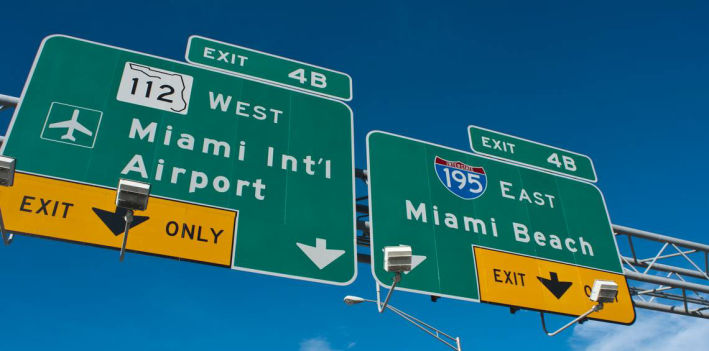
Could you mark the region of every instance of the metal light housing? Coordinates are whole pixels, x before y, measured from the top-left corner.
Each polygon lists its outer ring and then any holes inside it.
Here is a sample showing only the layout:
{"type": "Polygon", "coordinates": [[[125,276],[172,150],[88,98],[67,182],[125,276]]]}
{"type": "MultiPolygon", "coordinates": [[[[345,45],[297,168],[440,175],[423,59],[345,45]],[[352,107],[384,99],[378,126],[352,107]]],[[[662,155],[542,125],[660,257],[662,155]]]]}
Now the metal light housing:
{"type": "Polygon", "coordinates": [[[357,296],[347,295],[349,296],[345,296],[344,301],[347,305],[352,305],[361,303],[366,301],[362,298],[357,296]]]}
{"type": "Polygon", "coordinates": [[[16,161],[15,159],[10,157],[4,156],[0,156],[0,186],[12,186],[14,182],[15,167],[16,161]]]}
{"type": "Polygon", "coordinates": [[[125,209],[142,211],[146,209],[149,197],[151,185],[149,184],[120,178],[118,186],[116,200],[116,206],[125,209]]]}
{"type": "Polygon", "coordinates": [[[614,281],[596,280],[595,279],[590,296],[590,300],[601,303],[610,302],[614,302],[617,296],[618,292],[618,285],[614,281]]]}
{"type": "Polygon", "coordinates": [[[410,246],[403,245],[399,246],[389,246],[384,248],[384,267],[385,271],[398,273],[411,271],[412,267],[412,249],[410,246]]]}

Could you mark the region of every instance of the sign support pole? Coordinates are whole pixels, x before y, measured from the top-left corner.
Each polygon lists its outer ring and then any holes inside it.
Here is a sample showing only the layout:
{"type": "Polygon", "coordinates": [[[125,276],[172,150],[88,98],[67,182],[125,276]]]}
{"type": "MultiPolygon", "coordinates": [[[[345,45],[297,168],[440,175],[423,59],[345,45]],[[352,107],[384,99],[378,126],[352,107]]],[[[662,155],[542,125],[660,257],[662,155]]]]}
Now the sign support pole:
{"type": "Polygon", "coordinates": [[[380,287],[379,283],[376,283],[377,304],[379,313],[381,313],[385,310],[387,306],[391,296],[397,284],[401,279],[401,274],[400,272],[396,272],[393,279],[393,283],[388,293],[383,304],[380,301],[380,287]]]}
{"type": "Polygon", "coordinates": [[[119,260],[123,261],[125,253],[129,231],[134,219],[134,210],[139,210],[143,211],[147,209],[151,185],[147,183],[138,182],[125,179],[120,179],[117,189],[116,198],[116,207],[125,209],[126,213],[124,217],[125,222],[124,233],[122,244],[120,251],[119,260]]]}
{"type": "Polygon", "coordinates": [[[554,336],[574,324],[582,320],[592,313],[599,311],[603,309],[603,303],[599,302],[586,312],[568,323],[557,330],[553,332],[548,332],[545,323],[544,312],[540,312],[541,321],[542,327],[545,333],[549,336],[554,336]]]}
{"type": "Polygon", "coordinates": [[[133,210],[128,208],[125,217],[125,224],[124,235],[120,252],[119,261],[123,261],[125,256],[125,248],[126,248],[129,229],[133,221],[133,210]]]}
{"type": "Polygon", "coordinates": [[[2,223],[1,212],[0,213],[0,233],[2,237],[3,241],[6,246],[11,244],[14,238],[14,234],[5,232],[4,223],[2,223]]]}
{"type": "MultiPolygon", "coordinates": [[[[460,337],[453,337],[438,329],[405,312],[404,312],[389,304],[388,309],[412,324],[441,342],[452,349],[457,351],[461,351],[461,344],[460,337]],[[449,341],[444,340],[444,338],[448,339],[449,341]],[[451,343],[455,341],[455,345],[451,343]]],[[[353,296],[346,296],[343,301],[348,305],[358,304],[364,302],[379,303],[379,301],[353,296]]],[[[379,284],[377,284],[377,290],[379,290],[379,284]]]]}

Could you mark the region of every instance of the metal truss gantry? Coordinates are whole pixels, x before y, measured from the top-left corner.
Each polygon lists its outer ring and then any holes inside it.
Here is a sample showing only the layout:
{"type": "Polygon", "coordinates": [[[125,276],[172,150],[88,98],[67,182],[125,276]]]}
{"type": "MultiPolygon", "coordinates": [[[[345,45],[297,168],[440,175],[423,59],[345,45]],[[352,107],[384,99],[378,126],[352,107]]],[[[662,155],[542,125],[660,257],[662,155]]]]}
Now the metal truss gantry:
{"type": "Polygon", "coordinates": [[[618,225],[614,225],[613,229],[620,252],[620,257],[634,303],[636,307],[664,312],[709,319],[709,245],[698,243],[618,225]]]}
{"type": "MultiPolygon", "coordinates": [[[[613,224],[613,229],[625,275],[628,281],[630,291],[635,306],[639,308],[694,317],[709,319],[709,245],[689,241],[677,238],[613,224]]],[[[368,196],[358,197],[356,206],[358,235],[357,244],[364,247],[370,247],[369,224],[369,206],[360,202],[368,200],[368,196]]],[[[0,111],[14,107],[20,102],[18,98],[0,94],[0,111]]],[[[365,182],[367,181],[367,170],[356,169],[355,177],[365,182]]],[[[370,256],[366,254],[358,254],[358,262],[370,263],[370,256]]],[[[431,296],[434,302],[438,297],[431,296]]],[[[0,137],[1,143],[5,137],[0,137]]]]}

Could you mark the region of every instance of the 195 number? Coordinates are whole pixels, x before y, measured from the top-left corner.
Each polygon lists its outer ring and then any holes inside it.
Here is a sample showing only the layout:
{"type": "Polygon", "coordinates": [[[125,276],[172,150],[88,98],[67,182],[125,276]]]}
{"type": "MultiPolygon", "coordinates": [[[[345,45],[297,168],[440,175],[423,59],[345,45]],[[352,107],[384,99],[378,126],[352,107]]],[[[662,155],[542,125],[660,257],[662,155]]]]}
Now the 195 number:
{"type": "Polygon", "coordinates": [[[475,194],[481,193],[484,189],[483,184],[479,181],[480,177],[479,175],[472,173],[468,173],[466,178],[466,174],[461,171],[456,169],[451,172],[449,168],[444,168],[443,171],[445,173],[446,183],[447,188],[452,188],[451,179],[457,183],[456,185],[459,189],[463,189],[465,186],[469,185],[472,187],[468,190],[475,194]]]}

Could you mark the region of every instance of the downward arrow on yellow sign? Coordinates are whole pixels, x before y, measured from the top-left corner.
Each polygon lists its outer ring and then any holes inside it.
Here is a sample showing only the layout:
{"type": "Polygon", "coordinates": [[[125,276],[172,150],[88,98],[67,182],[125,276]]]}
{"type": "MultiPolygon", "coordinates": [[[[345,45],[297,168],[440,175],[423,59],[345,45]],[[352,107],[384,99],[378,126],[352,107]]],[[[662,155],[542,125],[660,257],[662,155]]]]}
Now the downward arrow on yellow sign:
{"type": "MultiPolygon", "coordinates": [[[[120,213],[116,213],[115,190],[21,173],[17,173],[13,187],[0,187],[0,209],[5,231],[18,234],[32,235],[112,248],[120,248],[124,222],[120,213]]],[[[160,198],[151,197],[147,211],[136,211],[136,221],[131,231],[126,250],[230,267],[237,224],[237,212],[160,198]]]]}

